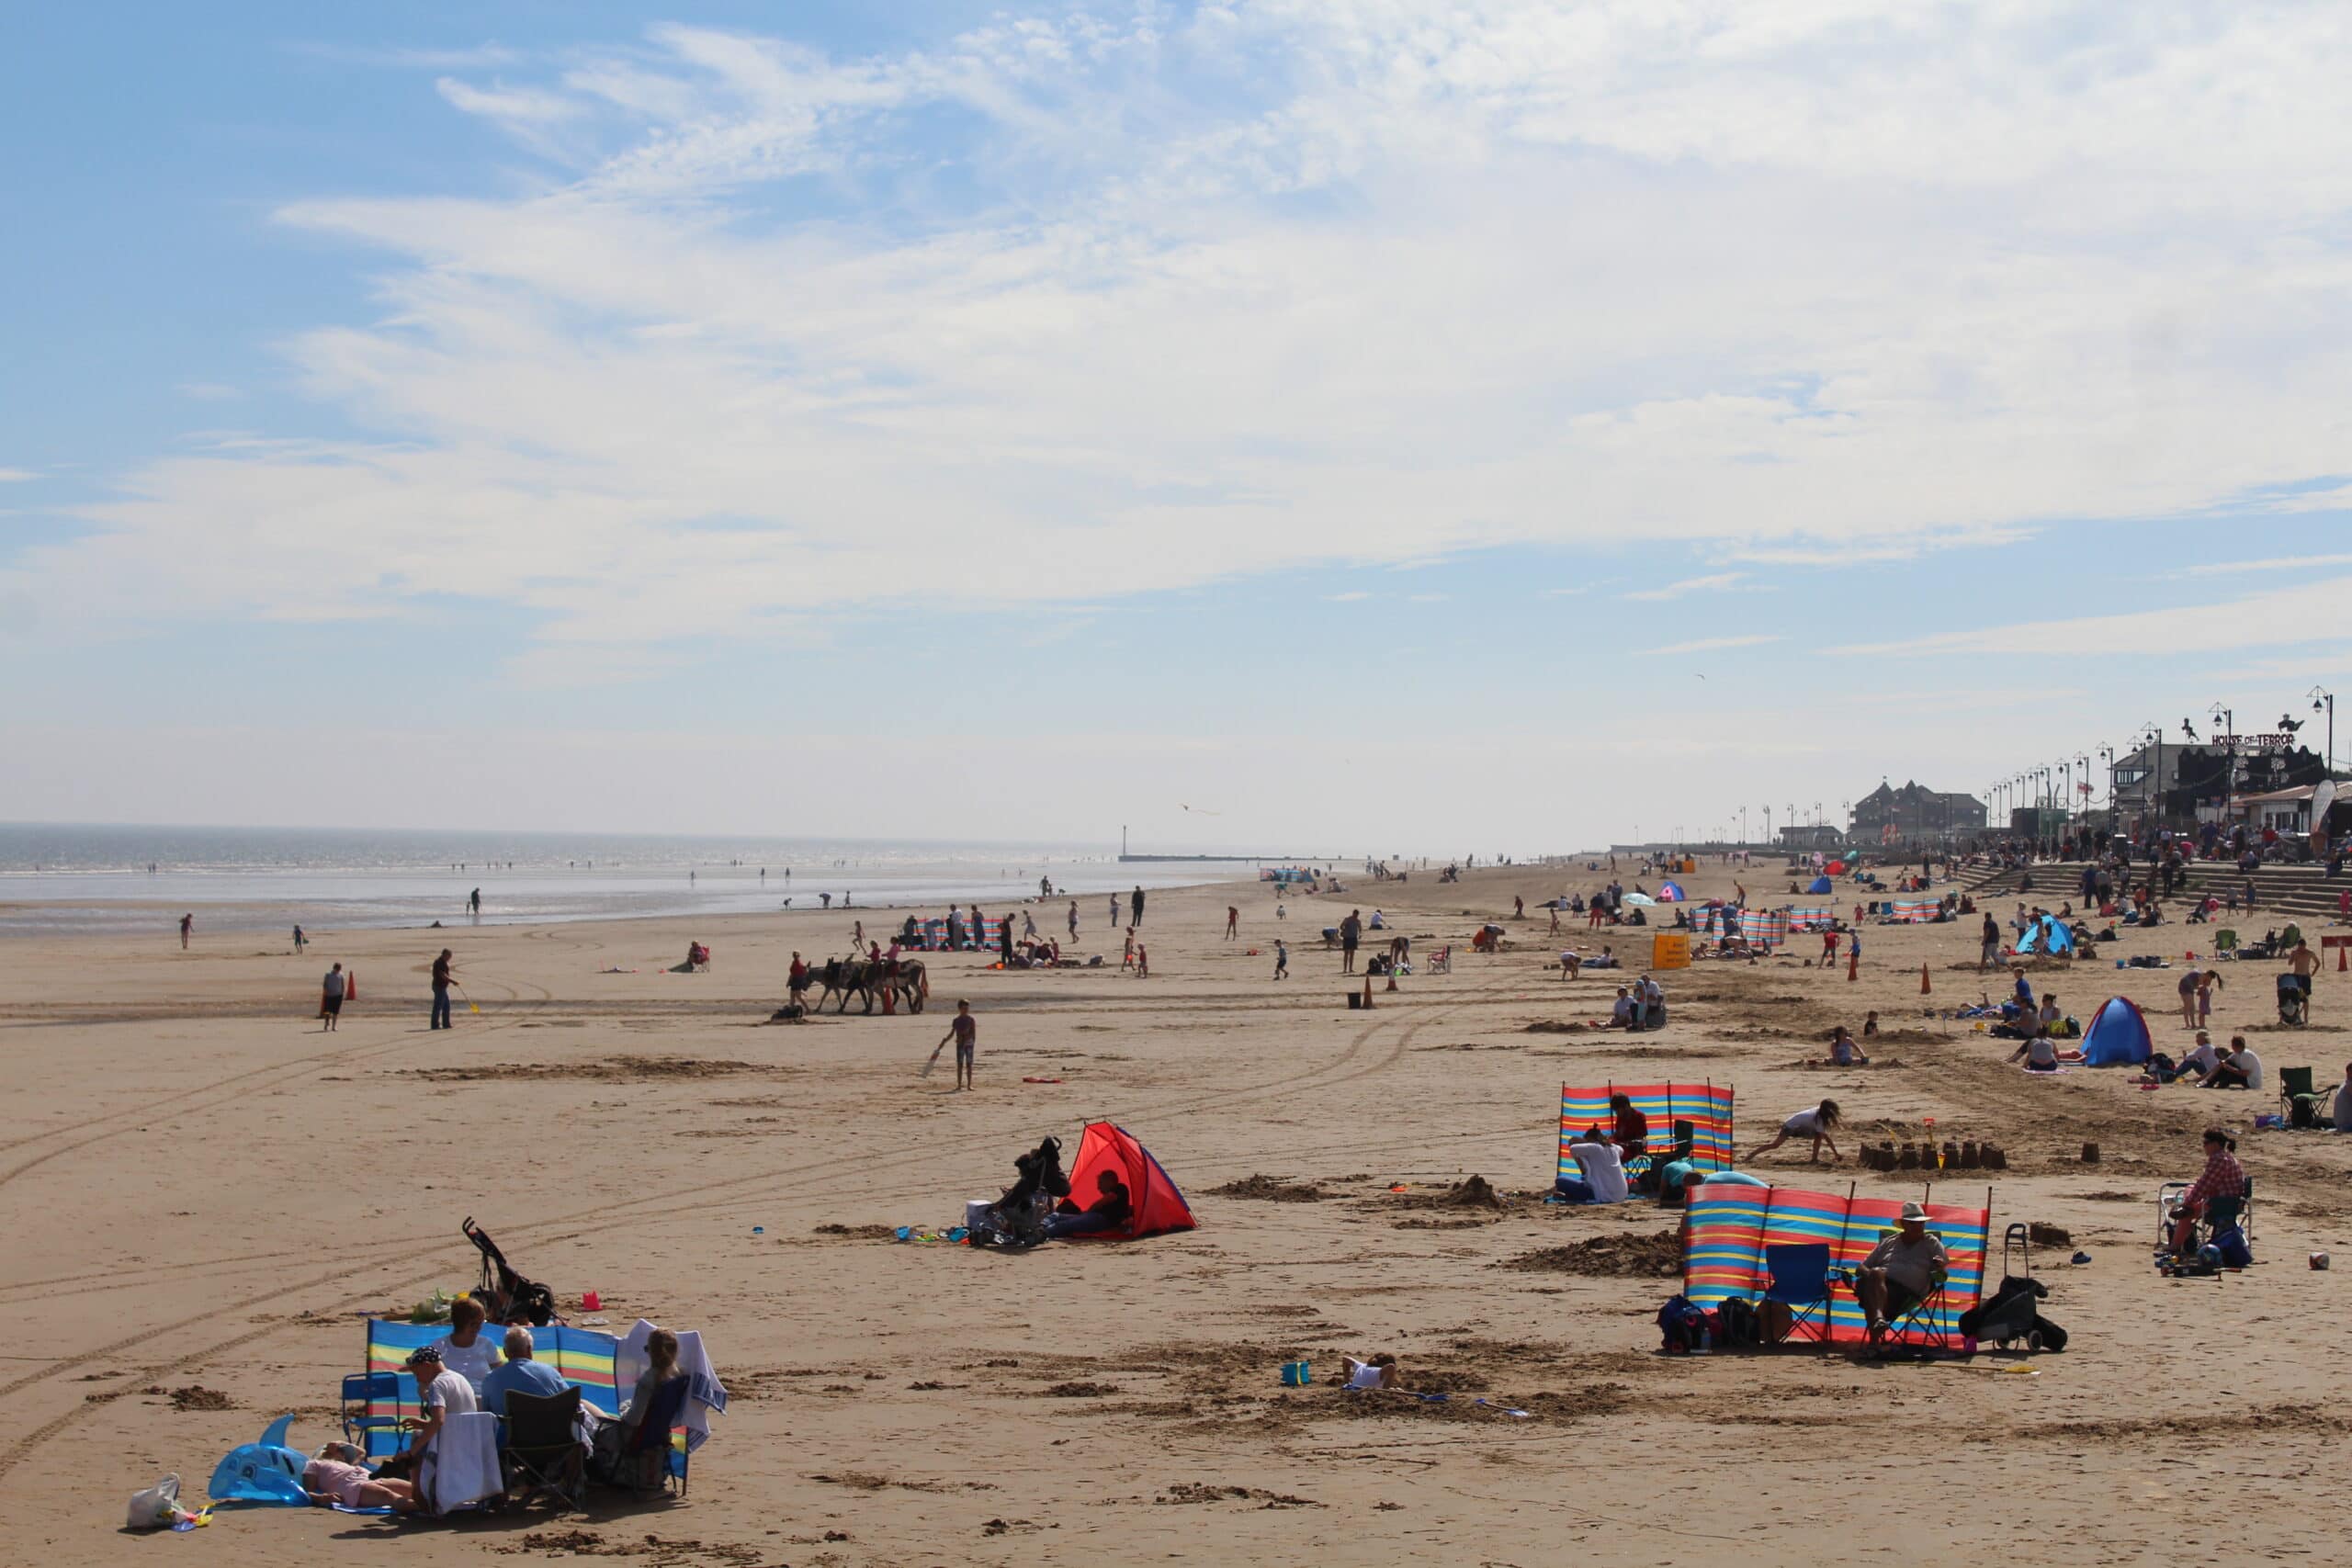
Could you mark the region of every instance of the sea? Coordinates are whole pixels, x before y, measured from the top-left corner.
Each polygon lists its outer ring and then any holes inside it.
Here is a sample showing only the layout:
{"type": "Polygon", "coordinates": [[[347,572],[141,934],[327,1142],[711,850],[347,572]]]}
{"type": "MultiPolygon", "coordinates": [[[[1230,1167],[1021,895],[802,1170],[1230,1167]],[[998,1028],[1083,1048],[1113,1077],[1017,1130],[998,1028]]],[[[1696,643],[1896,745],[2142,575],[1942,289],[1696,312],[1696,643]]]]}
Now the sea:
{"type": "Polygon", "coordinates": [[[1035,896],[1042,876],[1074,897],[1175,886],[1253,874],[1245,860],[1122,864],[1114,846],[521,832],[36,824],[0,824],[0,936],[175,927],[181,914],[194,914],[200,931],[327,930],[471,924],[467,899],[479,887],[483,925],[798,910],[825,907],[914,908],[1035,896]]]}

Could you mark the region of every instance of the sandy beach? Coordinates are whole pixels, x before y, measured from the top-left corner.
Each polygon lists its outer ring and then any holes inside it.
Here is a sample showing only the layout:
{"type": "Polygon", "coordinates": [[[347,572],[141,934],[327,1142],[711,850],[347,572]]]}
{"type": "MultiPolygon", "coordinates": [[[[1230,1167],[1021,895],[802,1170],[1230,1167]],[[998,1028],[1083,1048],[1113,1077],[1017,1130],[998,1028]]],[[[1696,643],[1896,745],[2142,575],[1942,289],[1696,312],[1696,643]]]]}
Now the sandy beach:
{"type": "MultiPolygon", "coordinates": [[[[1538,900],[1605,877],[1508,868],[1289,900],[1287,921],[1256,882],[1152,894],[1149,979],[1122,976],[1101,896],[1081,900],[1079,953],[1108,952],[1103,970],[1005,973],[936,954],[931,1011],[771,1025],[789,954],[841,952],[852,917],[792,914],[427,931],[318,932],[307,955],[252,934],[12,940],[0,973],[0,1046],[12,1086],[0,1121],[0,1299],[14,1327],[0,1371],[0,1478],[13,1559],[70,1568],[160,1552],[184,1563],[466,1562],[578,1554],[685,1565],[1095,1562],[1682,1562],[2245,1561],[2342,1551],[2329,1485],[2348,1429],[2332,1389],[2348,1348],[2352,1139],[2251,1129],[2276,1096],[2132,1088],[2120,1070],[2033,1078],[2002,1063],[2012,1047],[1921,1013],[1976,1000],[1975,922],[1869,931],[1860,981],[1788,955],[1666,975],[1671,1022],[1640,1036],[1557,1030],[1605,1016],[1617,976],[1561,979],[1538,900]],[[1936,1196],[1991,1210],[2069,1233],[2033,1257],[2073,1344],[2064,1355],[1880,1365],[1840,1352],[1669,1359],[1656,1353],[1679,1214],[1654,1206],[1547,1207],[1561,1084],[1667,1080],[1735,1084],[1743,1150],[1826,1094],[1848,1110],[1847,1163],[1811,1169],[1791,1144],[1755,1168],[1786,1184],[1916,1198],[1921,1175],[1861,1170],[1850,1152],[1865,1137],[1993,1140],[2008,1168],[1938,1177],[1936,1196]],[[333,1437],[338,1380],[361,1366],[364,1319],[474,1280],[469,1215],[580,1317],[701,1329],[733,1397],[682,1502],[412,1524],[287,1509],[226,1513],[185,1539],[122,1535],[124,1500],[168,1471],[198,1497],[214,1461],[285,1411],[305,1448],[333,1437]],[[1136,1133],[1187,1193],[1200,1228],[1126,1245],[1057,1245],[1013,1257],[892,1241],[891,1226],[947,1224],[1011,1181],[1015,1153],[1099,1117],[1136,1133]],[[2201,1129],[2232,1127],[2257,1187],[2255,1269],[2214,1280],[2162,1280],[2149,1264],[2158,1183],[2196,1174],[2201,1129]],[[1425,954],[1453,942],[1453,974],[1415,973],[1360,1013],[1319,929],[1375,904],[1425,954]],[[1389,1351],[1440,1402],[1348,1399],[1324,1381],[1341,1355],[1389,1351]],[[981,1020],[977,1090],[917,1073],[961,996],[981,1020]],[[466,987],[452,1032],[426,1032],[426,964],[446,941],[466,987]],[[1818,1067],[1824,1030],[1879,1010],[1869,1068],[1818,1067]],[[320,973],[340,960],[361,988],[334,1035],[312,1017],[320,973]],[[1499,1209],[1442,1201],[1470,1172],[1506,1194],[1499,1209]],[[1467,937],[1487,917],[1511,926],[1511,951],[1473,956],[1467,937]],[[691,938],[715,949],[708,974],[670,974],[691,938]],[[1293,942],[1292,979],[1271,979],[1277,931],[1293,942]],[[1280,1363],[1305,1358],[1316,1383],[1282,1388],[1280,1363]]],[[[2277,1027],[2268,963],[2225,968],[2212,1029],[2333,1083],[2352,1054],[2343,976],[2326,970],[2308,1032],[2277,1027]]],[[[2182,1048],[2172,971],[2115,970],[2111,957],[2194,946],[2202,933],[2174,925],[2036,975],[2080,1019],[2115,993],[2143,1004],[2162,1050],[2182,1048]]],[[[1696,897],[1729,892],[1734,873],[1712,863],[1683,882],[1696,897]]],[[[1769,904],[1784,878],[1761,863],[1738,874],[1769,904]]],[[[1606,933],[1639,969],[1649,932],[1606,933]]]]}

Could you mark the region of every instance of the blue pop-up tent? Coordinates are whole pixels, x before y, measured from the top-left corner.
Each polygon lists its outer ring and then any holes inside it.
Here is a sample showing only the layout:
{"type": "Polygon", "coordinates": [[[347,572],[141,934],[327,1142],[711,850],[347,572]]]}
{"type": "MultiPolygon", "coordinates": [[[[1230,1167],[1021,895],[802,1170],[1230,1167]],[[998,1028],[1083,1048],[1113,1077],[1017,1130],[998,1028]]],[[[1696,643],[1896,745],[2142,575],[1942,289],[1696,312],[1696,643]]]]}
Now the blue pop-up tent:
{"type": "Polygon", "coordinates": [[[2075,944],[2069,926],[2055,917],[2044,916],[2030,926],[2018,941],[2017,951],[2021,953],[2065,954],[2074,952],[2075,944]]]}
{"type": "Polygon", "coordinates": [[[1817,875],[1805,890],[1809,894],[1828,894],[1834,891],[1833,883],[1828,875],[1817,875]]]}
{"type": "Polygon", "coordinates": [[[2100,1005],[2085,1034],[2082,1048],[2086,1064],[2094,1066],[2143,1065],[2150,1061],[2153,1052],[2151,1036],[2144,1016],[2132,1000],[2116,996],[2100,1005]]]}

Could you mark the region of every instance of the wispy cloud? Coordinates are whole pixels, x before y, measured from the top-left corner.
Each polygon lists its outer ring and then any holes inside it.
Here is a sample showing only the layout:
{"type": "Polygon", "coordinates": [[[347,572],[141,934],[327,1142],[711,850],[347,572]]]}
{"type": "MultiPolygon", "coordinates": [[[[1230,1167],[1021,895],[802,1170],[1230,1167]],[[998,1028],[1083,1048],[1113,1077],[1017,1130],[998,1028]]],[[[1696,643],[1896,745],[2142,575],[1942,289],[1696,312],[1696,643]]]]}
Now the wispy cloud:
{"type": "Polygon", "coordinates": [[[1631,601],[1657,602],[1675,600],[1693,593],[1729,591],[1743,582],[1746,573],[1725,572],[1684,579],[1659,587],[1625,592],[1620,597],[1631,601]]]}
{"type": "Polygon", "coordinates": [[[1364,591],[1350,591],[1323,596],[1327,602],[1335,603],[1351,603],[1365,601],[1374,597],[1371,592],[1364,591]]]}
{"type": "Polygon", "coordinates": [[[2315,570],[2352,565],[2352,552],[2249,559],[2233,559],[2186,566],[2162,574],[2165,578],[2181,579],[2247,574],[2301,574],[2315,570]]]}
{"type": "Polygon", "coordinates": [[[1715,637],[1671,644],[1645,650],[1647,654],[1667,655],[1695,653],[1761,646],[1784,640],[1782,636],[1775,634],[1752,634],[1715,637]]]}
{"type": "MultiPolygon", "coordinates": [[[[1064,604],[1342,562],[1352,570],[1510,544],[1589,552],[1640,540],[1796,565],[1891,558],[1930,539],[2192,513],[2344,473],[2340,389],[2352,380],[2352,249],[2282,242],[2352,204],[2347,43],[2326,7],[2144,6],[2083,12],[2080,47],[2059,49],[2032,8],[1786,4],[1709,9],[1498,1],[1455,11],[1361,2],[1006,16],[852,57],[787,39],[668,24],[547,60],[501,47],[345,52],[351,61],[432,72],[443,104],[515,137],[546,165],[489,195],[461,164],[444,190],[392,197],[348,187],[286,207],[283,225],[361,248],[374,308],[288,338],[294,378],[345,441],[174,454],[121,473],[79,536],[16,552],[0,584],[58,627],[396,609],[458,581],[549,645],[772,636],[779,603],[822,619],[893,603],[1064,604]],[[1579,310],[1555,310],[1561,276],[1579,278],[1579,310]],[[714,519],[754,526],[677,539],[714,519]]],[[[1729,570],[1628,595],[1639,603],[1759,586],[1729,570]]]]}
{"type": "Polygon", "coordinates": [[[0,468],[0,483],[24,482],[33,480],[40,477],[36,471],[17,468],[0,468]]]}
{"type": "Polygon", "coordinates": [[[2352,642],[2352,622],[2342,612],[2346,593],[2352,592],[2352,575],[2303,582],[2291,587],[2215,603],[1972,628],[1899,641],[1849,645],[1830,649],[1833,653],[1922,657],[1994,653],[2049,657],[2193,649],[2203,655],[2216,650],[2295,644],[2352,642]]]}
{"type": "Polygon", "coordinates": [[[1589,591],[1587,586],[1552,587],[1543,591],[1542,597],[1569,597],[1585,595],[1589,591]]]}

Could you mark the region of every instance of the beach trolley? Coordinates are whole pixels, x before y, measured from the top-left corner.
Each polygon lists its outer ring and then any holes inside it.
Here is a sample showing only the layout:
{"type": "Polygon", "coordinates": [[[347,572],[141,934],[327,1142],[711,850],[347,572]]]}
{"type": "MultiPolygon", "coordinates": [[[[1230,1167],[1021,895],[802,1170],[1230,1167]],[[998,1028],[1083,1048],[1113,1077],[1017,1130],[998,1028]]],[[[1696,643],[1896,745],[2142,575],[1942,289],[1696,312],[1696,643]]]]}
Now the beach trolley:
{"type": "Polygon", "coordinates": [[[2040,1302],[2047,1297],[2047,1287],[2034,1277],[2031,1264],[2030,1226],[2023,1223],[2012,1223],[2005,1228],[2000,1284],[1976,1312],[1973,1321],[1961,1325],[1981,1342],[1988,1342],[2005,1349],[2017,1343],[2034,1352],[2043,1348],[2042,1337],[2036,1325],[2040,1302]]]}

